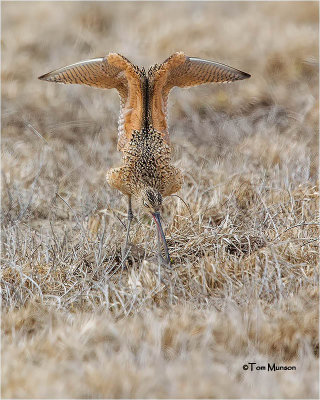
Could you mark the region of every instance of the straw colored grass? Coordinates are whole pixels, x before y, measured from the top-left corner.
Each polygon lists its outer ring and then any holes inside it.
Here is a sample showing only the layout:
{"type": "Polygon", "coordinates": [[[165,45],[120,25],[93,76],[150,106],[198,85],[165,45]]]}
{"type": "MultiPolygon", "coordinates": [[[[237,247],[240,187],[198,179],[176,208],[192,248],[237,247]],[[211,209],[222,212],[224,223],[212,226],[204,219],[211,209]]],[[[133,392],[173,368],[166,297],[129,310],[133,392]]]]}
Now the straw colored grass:
{"type": "Polygon", "coordinates": [[[317,165],[318,142],[318,4],[314,2],[254,3],[190,3],[76,3],[2,3],[2,398],[318,398],[318,195],[317,165]],[[38,81],[37,76],[63,65],[116,51],[138,64],[147,66],[163,60],[179,49],[191,56],[207,58],[229,64],[252,74],[249,80],[228,85],[214,85],[186,90],[174,90],[171,96],[169,125],[174,153],[174,164],[184,171],[185,181],[178,197],[169,197],[164,201],[163,218],[173,269],[158,266],[155,225],[134,203],[135,218],[131,232],[132,248],[126,264],[121,263],[121,247],[125,239],[126,199],[104,182],[107,169],[120,164],[120,154],[116,151],[118,99],[116,93],[83,87],[56,85],[38,81]],[[263,365],[295,366],[297,370],[277,371],[245,371],[242,366],[251,362],[263,365]]]}

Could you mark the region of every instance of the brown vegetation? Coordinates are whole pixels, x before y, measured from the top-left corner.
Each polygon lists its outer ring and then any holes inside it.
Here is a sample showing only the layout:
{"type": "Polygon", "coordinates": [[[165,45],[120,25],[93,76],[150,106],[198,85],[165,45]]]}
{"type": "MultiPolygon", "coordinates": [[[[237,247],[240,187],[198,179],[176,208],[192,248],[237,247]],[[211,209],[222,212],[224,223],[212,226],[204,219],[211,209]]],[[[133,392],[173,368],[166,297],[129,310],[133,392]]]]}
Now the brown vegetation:
{"type": "Polygon", "coordinates": [[[255,3],[251,2],[219,3],[61,3],[2,3],[2,387],[2,398],[75,398],[146,397],[201,398],[310,398],[318,396],[318,184],[317,180],[318,124],[318,4],[314,2],[255,3]],[[63,65],[115,51],[124,55],[137,65],[153,65],[179,49],[189,55],[223,62],[252,74],[250,80],[229,85],[213,85],[187,90],[177,90],[171,95],[169,128],[174,149],[174,162],[185,172],[185,182],[179,196],[166,199],[163,212],[167,238],[174,269],[158,268],[155,230],[149,218],[137,210],[131,234],[133,245],[127,264],[121,265],[121,247],[125,238],[126,199],[108,187],[105,181],[106,169],[119,165],[120,155],[116,150],[118,99],[114,92],[83,87],[46,84],[37,80],[37,76],[63,65]],[[296,371],[244,371],[241,366],[249,362],[296,366],[296,371]]]}

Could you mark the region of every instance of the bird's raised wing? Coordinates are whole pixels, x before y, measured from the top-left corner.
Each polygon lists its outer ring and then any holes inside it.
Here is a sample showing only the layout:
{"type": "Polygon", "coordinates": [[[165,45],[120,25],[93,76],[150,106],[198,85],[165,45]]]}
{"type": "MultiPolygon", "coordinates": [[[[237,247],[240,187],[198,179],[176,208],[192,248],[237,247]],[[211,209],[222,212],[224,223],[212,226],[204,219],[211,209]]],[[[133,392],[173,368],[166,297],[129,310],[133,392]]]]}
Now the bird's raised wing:
{"type": "Polygon", "coordinates": [[[173,87],[190,87],[213,82],[230,82],[250,78],[249,74],[223,64],[215,62],[187,56],[182,52],[176,52],[160,65],[156,65],[149,70],[150,82],[152,89],[151,104],[150,104],[153,126],[162,133],[164,137],[168,140],[168,135],[166,117],[166,113],[168,94],[173,87]]]}
{"type": "Polygon", "coordinates": [[[143,84],[144,72],[134,65],[124,57],[116,53],[110,53],[105,57],[82,61],[53,71],[39,77],[39,79],[47,81],[68,84],[81,84],[99,88],[108,89],[115,88],[119,92],[121,105],[119,120],[119,128],[118,149],[121,150],[130,139],[133,130],[140,130],[142,124],[144,108],[143,103],[143,84]]]}

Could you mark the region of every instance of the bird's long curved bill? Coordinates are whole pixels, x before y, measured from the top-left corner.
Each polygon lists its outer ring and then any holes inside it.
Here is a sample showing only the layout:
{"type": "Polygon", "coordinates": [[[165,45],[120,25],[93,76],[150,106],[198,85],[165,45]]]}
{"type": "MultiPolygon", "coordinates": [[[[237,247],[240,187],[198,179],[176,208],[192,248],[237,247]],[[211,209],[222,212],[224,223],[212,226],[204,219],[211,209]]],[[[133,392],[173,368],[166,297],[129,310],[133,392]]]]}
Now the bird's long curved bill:
{"type": "Polygon", "coordinates": [[[166,262],[169,264],[167,265],[171,265],[171,262],[167,244],[166,240],[162,227],[160,217],[160,213],[158,212],[154,213],[152,213],[153,218],[156,224],[158,230],[159,236],[159,238],[160,236],[163,243],[166,257],[166,262]]]}

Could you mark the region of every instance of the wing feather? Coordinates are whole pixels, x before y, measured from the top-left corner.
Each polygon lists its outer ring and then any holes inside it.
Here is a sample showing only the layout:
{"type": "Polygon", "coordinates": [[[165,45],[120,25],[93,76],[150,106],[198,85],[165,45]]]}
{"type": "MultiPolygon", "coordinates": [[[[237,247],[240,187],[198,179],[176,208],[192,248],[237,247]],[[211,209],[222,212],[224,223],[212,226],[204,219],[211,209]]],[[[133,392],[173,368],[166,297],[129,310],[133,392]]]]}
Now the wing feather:
{"type": "Polygon", "coordinates": [[[59,83],[70,84],[82,84],[94,87],[110,89],[113,88],[118,88],[119,85],[122,86],[126,83],[123,77],[119,76],[121,69],[109,64],[106,57],[102,57],[89,60],[84,60],[50,72],[39,77],[40,80],[59,83]]]}
{"type": "Polygon", "coordinates": [[[168,75],[167,81],[164,89],[168,91],[175,86],[182,87],[190,87],[213,82],[219,83],[220,82],[232,82],[238,80],[246,79],[250,77],[250,75],[246,73],[224,64],[192,57],[186,57],[185,62],[178,66],[171,69],[168,75]]]}
{"type": "Polygon", "coordinates": [[[190,87],[213,82],[231,82],[249,78],[251,75],[244,72],[224,64],[193,57],[188,57],[182,52],[176,52],[160,65],[151,68],[149,72],[152,83],[151,110],[152,120],[154,128],[160,131],[168,142],[169,140],[166,118],[167,101],[170,90],[174,87],[190,87]]]}
{"type": "Polygon", "coordinates": [[[119,92],[120,98],[120,113],[118,135],[118,149],[122,150],[126,143],[130,140],[133,130],[141,130],[143,115],[143,104],[142,81],[144,73],[137,67],[124,57],[116,53],[110,53],[105,57],[97,58],[78,62],[53,71],[39,77],[40,80],[59,83],[70,84],[80,84],[98,88],[109,89],[115,88],[119,92]]]}

